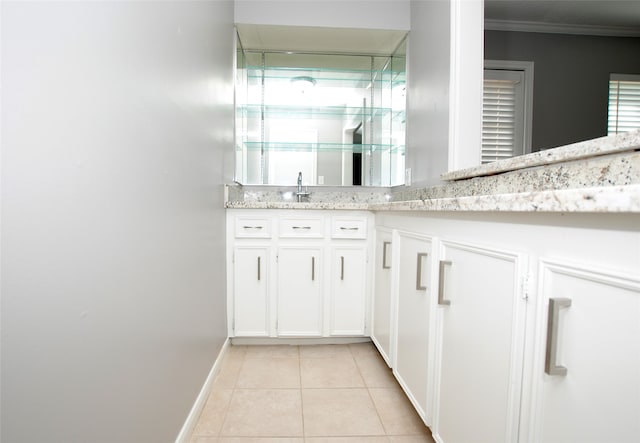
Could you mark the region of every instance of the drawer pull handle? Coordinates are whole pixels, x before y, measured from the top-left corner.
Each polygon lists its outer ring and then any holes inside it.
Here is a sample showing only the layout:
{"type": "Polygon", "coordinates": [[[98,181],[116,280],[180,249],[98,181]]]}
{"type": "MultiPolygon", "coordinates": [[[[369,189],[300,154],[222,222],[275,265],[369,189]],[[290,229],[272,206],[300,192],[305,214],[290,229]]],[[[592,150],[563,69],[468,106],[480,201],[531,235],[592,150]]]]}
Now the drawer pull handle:
{"type": "Polygon", "coordinates": [[[387,261],[387,249],[391,244],[392,243],[388,241],[384,241],[386,242],[383,242],[383,250],[382,255],[383,253],[382,264],[382,269],[390,269],[391,267],[389,263],[387,261]]]}
{"type": "Polygon", "coordinates": [[[340,230],[343,230],[356,231],[360,229],[357,227],[346,227],[342,226],[341,225],[340,230]]]}
{"type": "Polygon", "coordinates": [[[261,258],[259,255],[257,258],[257,280],[260,281],[261,279],[261,258]]]}
{"type": "Polygon", "coordinates": [[[301,229],[308,230],[312,228],[309,226],[292,226],[292,229],[299,230],[297,229],[301,229]]]}
{"type": "Polygon", "coordinates": [[[344,280],[344,256],[341,256],[341,275],[340,279],[343,280],[344,280]]]}
{"type": "Polygon", "coordinates": [[[251,226],[245,225],[244,224],[243,229],[256,229],[258,230],[263,229],[263,226],[251,226]]]}
{"type": "Polygon", "coordinates": [[[416,284],[416,290],[418,290],[422,291],[427,289],[425,285],[422,284],[422,275],[423,259],[427,257],[429,255],[426,253],[418,253],[417,256],[417,261],[416,284]]]}
{"type": "Polygon", "coordinates": [[[311,280],[314,281],[315,279],[315,257],[311,257],[311,280]]]}
{"type": "Polygon", "coordinates": [[[451,261],[439,261],[439,279],[438,300],[438,304],[443,306],[447,306],[451,304],[451,301],[444,299],[445,273],[445,266],[453,264],[451,261]]]}
{"type": "Polygon", "coordinates": [[[547,336],[545,366],[545,373],[549,375],[561,375],[563,376],[567,374],[567,368],[557,364],[558,331],[559,315],[560,308],[571,306],[571,299],[567,298],[551,298],[549,301],[548,311],[547,336]]]}

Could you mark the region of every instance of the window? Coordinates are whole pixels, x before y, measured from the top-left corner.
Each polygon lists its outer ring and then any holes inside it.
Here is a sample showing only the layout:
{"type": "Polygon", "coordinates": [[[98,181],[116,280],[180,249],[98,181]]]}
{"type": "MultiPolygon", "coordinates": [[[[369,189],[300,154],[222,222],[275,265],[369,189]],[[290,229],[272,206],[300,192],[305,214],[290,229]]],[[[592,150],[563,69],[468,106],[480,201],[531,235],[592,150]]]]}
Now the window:
{"type": "Polygon", "coordinates": [[[608,123],[608,135],[620,133],[640,129],[640,75],[611,74],[609,84],[608,123]]]}
{"type": "Polygon", "coordinates": [[[487,163],[519,155],[530,152],[531,136],[531,106],[533,63],[529,62],[494,61],[486,61],[484,73],[483,108],[482,147],[482,163],[487,163]]]}

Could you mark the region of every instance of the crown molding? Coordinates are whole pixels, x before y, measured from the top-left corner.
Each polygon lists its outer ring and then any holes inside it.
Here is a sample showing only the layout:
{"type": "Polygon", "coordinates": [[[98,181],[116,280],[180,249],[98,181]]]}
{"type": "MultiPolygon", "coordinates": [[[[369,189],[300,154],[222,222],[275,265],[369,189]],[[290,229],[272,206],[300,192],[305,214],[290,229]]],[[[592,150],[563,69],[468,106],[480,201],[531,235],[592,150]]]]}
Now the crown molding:
{"type": "Polygon", "coordinates": [[[640,37],[640,28],[606,26],[594,25],[563,24],[555,23],[520,21],[514,21],[485,19],[485,30],[500,31],[530,32],[539,33],[569,34],[578,35],[610,36],[621,37],[640,37]]]}

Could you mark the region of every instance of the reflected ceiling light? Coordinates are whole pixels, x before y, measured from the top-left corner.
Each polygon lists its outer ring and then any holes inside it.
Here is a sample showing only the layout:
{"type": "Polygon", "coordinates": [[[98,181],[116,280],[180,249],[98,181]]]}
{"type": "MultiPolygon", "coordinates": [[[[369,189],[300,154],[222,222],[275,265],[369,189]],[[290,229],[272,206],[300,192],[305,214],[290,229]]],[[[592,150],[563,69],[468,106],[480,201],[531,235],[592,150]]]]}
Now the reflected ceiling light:
{"type": "Polygon", "coordinates": [[[296,91],[302,94],[305,94],[312,90],[316,83],[315,79],[309,76],[298,76],[294,77],[290,80],[292,85],[296,91]]]}

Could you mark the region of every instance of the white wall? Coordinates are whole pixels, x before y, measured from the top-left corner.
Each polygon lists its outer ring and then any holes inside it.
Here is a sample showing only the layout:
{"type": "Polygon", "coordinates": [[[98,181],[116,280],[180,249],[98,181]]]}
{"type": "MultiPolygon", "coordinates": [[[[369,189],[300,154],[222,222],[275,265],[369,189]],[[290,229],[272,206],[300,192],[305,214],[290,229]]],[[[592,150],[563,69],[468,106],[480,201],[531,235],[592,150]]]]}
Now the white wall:
{"type": "Polygon", "coordinates": [[[416,187],[440,183],[440,175],[445,172],[480,165],[482,103],[483,35],[483,13],[482,0],[412,0],[411,5],[411,32],[408,44],[407,71],[407,142],[406,167],[412,169],[412,186],[416,187]]]}
{"type": "Polygon", "coordinates": [[[484,15],[483,0],[450,0],[451,6],[451,29],[450,90],[449,159],[447,172],[481,165],[482,128],[483,74],[484,62],[483,47],[484,15]]]}
{"type": "Polygon", "coordinates": [[[223,182],[232,176],[233,98],[233,5],[230,1],[155,2],[2,2],[2,216],[1,220],[2,442],[169,442],[176,437],[226,336],[223,182]]]}
{"type": "Polygon", "coordinates": [[[327,27],[402,30],[408,30],[410,25],[410,0],[263,0],[235,0],[235,23],[271,25],[300,26],[320,26],[327,27]]]}
{"type": "Polygon", "coordinates": [[[433,184],[438,176],[448,168],[449,126],[450,42],[450,5],[448,0],[436,0],[432,1],[411,1],[411,31],[408,43],[407,66],[407,127],[406,168],[412,168],[412,186],[433,184]]]}

